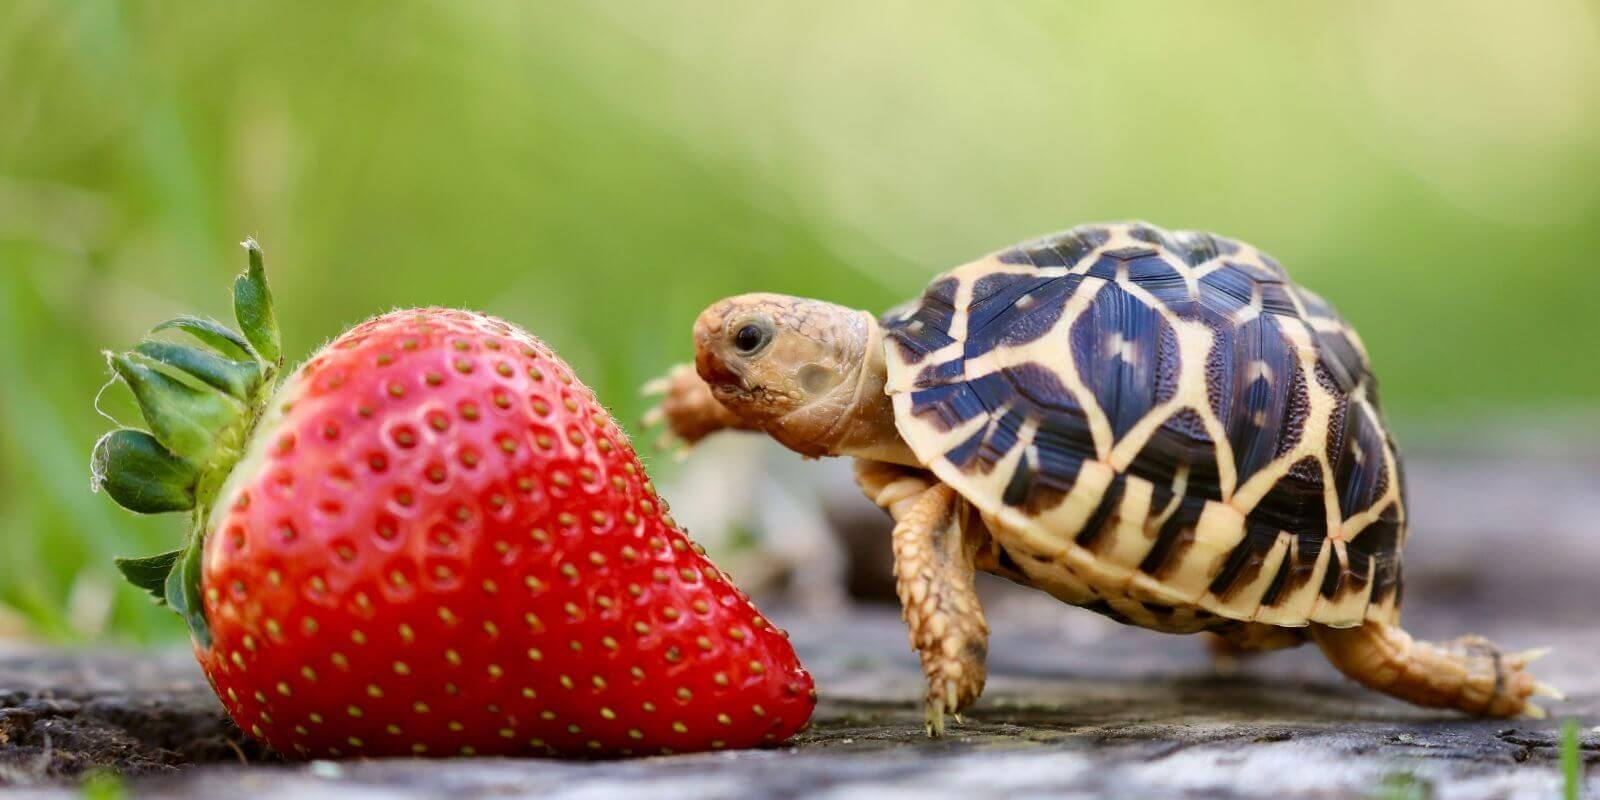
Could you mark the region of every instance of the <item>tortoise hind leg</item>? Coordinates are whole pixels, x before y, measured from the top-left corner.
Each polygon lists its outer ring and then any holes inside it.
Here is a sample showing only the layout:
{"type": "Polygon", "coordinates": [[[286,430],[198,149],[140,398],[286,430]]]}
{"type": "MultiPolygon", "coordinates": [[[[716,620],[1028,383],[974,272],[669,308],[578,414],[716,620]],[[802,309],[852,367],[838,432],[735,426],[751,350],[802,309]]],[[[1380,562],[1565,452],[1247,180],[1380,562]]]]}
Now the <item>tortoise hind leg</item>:
{"type": "Polygon", "coordinates": [[[1480,636],[1465,636],[1443,645],[1415,640],[1398,626],[1370,620],[1358,627],[1339,629],[1313,625],[1308,633],[1338,670],[1364,686],[1421,706],[1457,709],[1478,716],[1497,717],[1526,716],[1540,718],[1546,715],[1543,709],[1528,700],[1536,694],[1562,699],[1554,688],[1535,680],[1524,668],[1543,652],[1505,654],[1480,636]]]}
{"type": "Polygon", "coordinates": [[[1237,671],[1241,660],[1269,651],[1292,648],[1305,643],[1306,637],[1303,629],[1282,627],[1263,623],[1237,623],[1210,631],[1205,637],[1205,642],[1215,670],[1221,675],[1231,675],[1237,671]]]}
{"type": "Polygon", "coordinates": [[[925,717],[928,734],[935,737],[943,735],[945,713],[956,714],[977,700],[985,685],[988,629],[975,588],[976,558],[984,536],[983,531],[961,523],[962,504],[953,489],[924,473],[875,462],[857,461],[857,480],[870,499],[890,511],[896,522],[892,536],[897,589],[912,648],[919,654],[926,682],[925,717]]]}
{"type": "Polygon", "coordinates": [[[1208,646],[1214,654],[1232,656],[1247,655],[1296,647],[1304,643],[1306,638],[1303,629],[1284,627],[1262,623],[1240,623],[1211,631],[1208,646]]]}

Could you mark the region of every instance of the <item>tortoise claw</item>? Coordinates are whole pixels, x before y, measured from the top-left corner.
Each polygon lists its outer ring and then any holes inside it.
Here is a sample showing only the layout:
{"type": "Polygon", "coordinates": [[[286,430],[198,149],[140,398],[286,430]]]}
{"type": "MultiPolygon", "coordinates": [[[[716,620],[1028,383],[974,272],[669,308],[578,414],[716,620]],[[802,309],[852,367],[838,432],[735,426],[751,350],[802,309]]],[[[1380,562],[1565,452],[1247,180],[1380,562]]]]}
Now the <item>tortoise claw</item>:
{"type": "Polygon", "coordinates": [[[668,454],[676,462],[686,461],[693,451],[693,444],[686,441],[672,431],[667,429],[654,442],[655,450],[668,454]]]}
{"type": "Polygon", "coordinates": [[[1507,659],[1517,668],[1522,668],[1548,655],[1552,652],[1552,648],[1548,647],[1541,647],[1510,654],[1507,659]]]}
{"type": "Polygon", "coordinates": [[[661,397],[661,401],[649,408],[640,418],[640,426],[645,430],[664,428],[655,441],[655,448],[659,451],[672,451],[675,458],[681,459],[689,446],[676,428],[671,406],[674,402],[674,392],[682,389],[675,389],[675,381],[682,381],[677,368],[669,373],[646,382],[641,388],[641,395],[647,397],[661,397]]]}
{"type": "Polygon", "coordinates": [[[970,703],[973,698],[968,698],[963,704],[963,688],[959,680],[952,678],[946,678],[933,681],[928,687],[924,705],[926,733],[931,738],[940,738],[945,735],[947,718],[959,725],[965,722],[959,710],[970,703]]]}
{"type": "Polygon", "coordinates": [[[641,426],[645,428],[654,428],[666,420],[666,412],[659,405],[651,408],[640,418],[641,426]]]}
{"type": "Polygon", "coordinates": [[[941,698],[937,698],[929,694],[925,704],[925,725],[926,735],[930,738],[942,738],[945,733],[945,706],[941,698]]]}
{"type": "Polygon", "coordinates": [[[1531,694],[1535,696],[1547,697],[1559,702],[1567,699],[1565,694],[1555,687],[1547,683],[1540,681],[1535,681],[1531,694]]]}
{"type": "Polygon", "coordinates": [[[668,394],[672,387],[672,379],[668,376],[660,376],[645,383],[641,388],[641,395],[647,397],[664,395],[668,394]]]}
{"type": "Polygon", "coordinates": [[[680,446],[686,449],[712,433],[727,429],[745,427],[740,420],[718,402],[709,387],[702,381],[691,364],[678,364],[665,374],[644,384],[641,391],[646,397],[659,397],[659,401],[640,418],[645,429],[664,428],[655,445],[664,452],[680,446]]]}
{"type": "MultiPolygon", "coordinates": [[[[680,449],[687,449],[688,445],[668,426],[654,439],[654,448],[660,452],[671,452],[675,454],[680,449]]],[[[641,419],[641,425],[647,430],[655,428],[662,424],[666,419],[665,412],[658,406],[648,411],[641,419]]]]}

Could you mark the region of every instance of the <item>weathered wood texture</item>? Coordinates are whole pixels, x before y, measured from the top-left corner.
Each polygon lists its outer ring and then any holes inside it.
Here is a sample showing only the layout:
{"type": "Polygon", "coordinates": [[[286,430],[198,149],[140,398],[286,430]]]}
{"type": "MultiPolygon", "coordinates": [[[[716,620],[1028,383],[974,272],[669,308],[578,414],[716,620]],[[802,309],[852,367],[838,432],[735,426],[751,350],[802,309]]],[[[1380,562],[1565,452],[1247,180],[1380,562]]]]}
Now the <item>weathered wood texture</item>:
{"type": "MultiPolygon", "coordinates": [[[[1558,797],[1557,720],[1574,716],[1583,724],[1583,757],[1600,762],[1600,583],[1600,464],[1532,457],[1522,462],[1424,461],[1413,466],[1415,537],[1407,552],[1407,624],[1417,635],[1441,639],[1478,631],[1509,648],[1556,647],[1535,671],[1571,694],[1550,720],[1479,721],[1404,706],[1344,682],[1310,647],[1252,659],[1227,676],[1217,671],[1200,640],[1128,629],[996,582],[984,586],[994,633],[989,690],[980,706],[942,742],[922,738],[917,667],[893,610],[879,608],[823,618],[772,614],[790,627],[824,694],[812,729],[783,749],[609,763],[526,761],[381,762],[306,765],[278,763],[230,729],[188,655],[17,651],[0,654],[0,781],[19,794],[61,795],[85,769],[105,764],[126,771],[132,790],[176,797],[598,797],[632,793],[663,797],[901,796],[922,798],[991,796],[1321,798],[1367,797],[1546,798],[1558,797]]],[[[1591,796],[1600,797],[1599,767],[1588,781],[1591,796]]]]}

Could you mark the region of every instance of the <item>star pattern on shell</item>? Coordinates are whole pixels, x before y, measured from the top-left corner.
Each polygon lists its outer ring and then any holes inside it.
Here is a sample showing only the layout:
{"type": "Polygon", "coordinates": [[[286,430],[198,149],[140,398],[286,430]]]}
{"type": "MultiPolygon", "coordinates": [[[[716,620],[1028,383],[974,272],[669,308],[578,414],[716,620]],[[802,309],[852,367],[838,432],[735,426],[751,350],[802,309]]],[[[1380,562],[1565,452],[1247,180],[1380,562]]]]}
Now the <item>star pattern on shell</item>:
{"type": "Polygon", "coordinates": [[[993,529],[1004,532],[998,567],[1065,600],[1141,626],[1177,631],[1199,630],[1241,621],[1294,626],[1314,622],[1337,626],[1397,618],[1405,509],[1395,449],[1383,419],[1362,341],[1323,298],[1293,283],[1275,259],[1245,244],[1212,234],[1128,224],[1084,226],[1006,249],[937,277],[919,300],[885,316],[891,391],[901,432],[920,459],[976,506],[993,529]]]}

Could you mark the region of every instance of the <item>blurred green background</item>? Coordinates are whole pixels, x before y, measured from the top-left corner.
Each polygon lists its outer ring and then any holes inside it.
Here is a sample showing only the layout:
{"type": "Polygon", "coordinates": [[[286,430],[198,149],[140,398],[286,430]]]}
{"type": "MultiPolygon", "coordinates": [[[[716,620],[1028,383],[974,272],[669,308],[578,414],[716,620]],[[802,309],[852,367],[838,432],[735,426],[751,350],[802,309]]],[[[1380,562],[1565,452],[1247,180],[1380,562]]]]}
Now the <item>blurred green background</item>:
{"type": "MultiPolygon", "coordinates": [[[[150,324],[187,309],[226,318],[229,279],[244,263],[236,242],[251,233],[265,244],[289,353],[300,355],[364,316],[399,305],[448,304],[481,308],[519,322],[554,345],[628,422],[644,408],[635,386],[688,354],[688,324],[712,298],[755,289],[807,294],[878,309],[914,295],[933,273],[1014,241],[1087,221],[1140,217],[1164,226],[1208,228],[1257,243],[1337,304],[1365,335],[1398,427],[1463,432],[1494,416],[1585,415],[1600,402],[1600,5],[1587,0],[1418,4],[805,2],[509,3],[132,3],[11,0],[0,5],[0,596],[0,629],[63,638],[181,636],[177,622],[113,580],[109,555],[150,551],[176,540],[176,520],[134,518],[88,492],[87,453],[106,427],[90,402],[107,377],[99,349],[132,344],[150,324]]],[[[131,418],[120,395],[107,409],[131,418]]]]}

